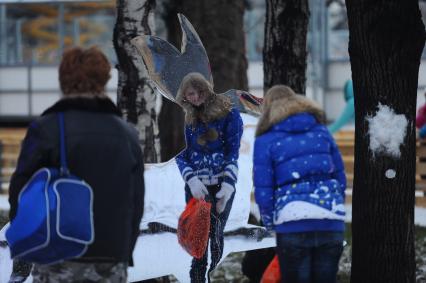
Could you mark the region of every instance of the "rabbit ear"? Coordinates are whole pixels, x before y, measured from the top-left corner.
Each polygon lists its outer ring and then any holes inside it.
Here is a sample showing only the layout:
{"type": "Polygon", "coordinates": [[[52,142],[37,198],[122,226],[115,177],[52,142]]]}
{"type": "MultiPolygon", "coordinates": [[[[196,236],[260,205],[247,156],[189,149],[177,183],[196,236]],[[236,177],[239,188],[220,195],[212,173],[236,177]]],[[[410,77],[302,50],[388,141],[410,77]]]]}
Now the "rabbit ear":
{"type": "Polygon", "coordinates": [[[159,92],[164,96],[172,101],[176,101],[176,96],[182,79],[188,74],[194,72],[201,73],[213,86],[213,79],[207,54],[201,41],[198,35],[193,27],[186,17],[181,14],[178,14],[183,36],[181,51],[180,51],[167,41],[155,36],[144,35],[135,37],[131,42],[138,50],[148,71],[149,77],[155,84],[159,92]]]}

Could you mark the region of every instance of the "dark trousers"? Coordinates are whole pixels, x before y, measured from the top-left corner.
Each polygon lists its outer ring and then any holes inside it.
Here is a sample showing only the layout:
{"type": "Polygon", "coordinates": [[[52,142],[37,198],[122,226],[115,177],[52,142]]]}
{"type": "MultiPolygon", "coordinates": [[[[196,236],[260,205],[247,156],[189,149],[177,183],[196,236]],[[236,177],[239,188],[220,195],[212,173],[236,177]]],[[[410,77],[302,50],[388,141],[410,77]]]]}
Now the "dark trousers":
{"type": "MultiPolygon", "coordinates": [[[[215,196],[220,189],[220,185],[215,185],[211,186],[206,186],[209,192],[209,196],[206,196],[205,200],[212,203],[210,218],[210,228],[209,237],[211,257],[211,264],[207,274],[208,282],[210,282],[209,274],[217,265],[222,257],[224,244],[224,230],[232,205],[235,193],[232,196],[227,203],[224,211],[220,214],[217,213],[216,206],[217,200],[215,196]]],[[[208,260],[208,246],[201,260],[199,259],[193,258],[190,271],[191,283],[201,283],[205,282],[208,260]]],[[[192,197],[192,195],[188,186],[185,187],[186,197],[187,204],[192,197]]]]}
{"type": "Polygon", "coordinates": [[[290,233],[277,233],[277,244],[276,251],[278,256],[282,278],[282,282],[289,283],[335,283],[338,269],[339,260],[343,250],[343,241],[344,237],[343,232],[338,232],[318,231],[316,232],[290,233]]]}
{"type": "Polygon", "coordinates": [[[14,258],[13,263],[13,268],[12,273],[9,280],[9,283],[21,283],[25,281],[30,274],[31,273],[32,265],[31,263],[27,263],[23,261],[14,258]]]}

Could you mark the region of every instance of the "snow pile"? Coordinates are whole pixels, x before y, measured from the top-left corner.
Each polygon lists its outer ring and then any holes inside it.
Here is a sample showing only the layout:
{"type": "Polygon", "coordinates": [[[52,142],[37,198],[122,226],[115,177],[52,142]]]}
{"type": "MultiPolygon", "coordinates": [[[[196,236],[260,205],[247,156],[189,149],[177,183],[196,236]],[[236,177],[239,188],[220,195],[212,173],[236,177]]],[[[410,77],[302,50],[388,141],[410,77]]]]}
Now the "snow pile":
{"type": "Polygon", "coordinates": [[[380,154],[396,158],[400,158],[400,146],[404,141],[407,130],[408,121],[404,115],[395,113],[389,106],[379,104],[378,109],[379,109],[374,117],[370,116],[366,118],[369,123],[369,128],[368,133],[370,137],[370,149],[373,153],[373,155],[380,154]]]}
{"type": "Polygon", "coordinates": [[[396,174],[396,171],[392,169],[388,169],[385,173],[385,175],[388,179],[392,179],[395,178],[396,174]]]}
{"type": "Polygon", "coordinates": [[[7,211],[8,211],[10,206],[8,200],[8,195],[3,194],[1,195],[0,196],[0,210],[7,211]]]}

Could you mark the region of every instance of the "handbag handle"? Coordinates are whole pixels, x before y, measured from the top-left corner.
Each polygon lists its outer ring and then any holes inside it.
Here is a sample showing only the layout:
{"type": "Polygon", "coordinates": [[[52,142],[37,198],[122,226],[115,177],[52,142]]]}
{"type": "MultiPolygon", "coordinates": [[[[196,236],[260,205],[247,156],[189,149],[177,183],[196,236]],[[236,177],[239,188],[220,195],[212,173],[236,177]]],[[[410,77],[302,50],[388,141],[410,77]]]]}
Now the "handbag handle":
{"type": "Polygon", "coordinates": [[[58,116],[59,131],[60,137],[59,135],[60,145],[60,176],[69,175],[69,171],[67,165],[66,149],[65,140],[64,118],[64,113],[59,111],[58,116]]]}

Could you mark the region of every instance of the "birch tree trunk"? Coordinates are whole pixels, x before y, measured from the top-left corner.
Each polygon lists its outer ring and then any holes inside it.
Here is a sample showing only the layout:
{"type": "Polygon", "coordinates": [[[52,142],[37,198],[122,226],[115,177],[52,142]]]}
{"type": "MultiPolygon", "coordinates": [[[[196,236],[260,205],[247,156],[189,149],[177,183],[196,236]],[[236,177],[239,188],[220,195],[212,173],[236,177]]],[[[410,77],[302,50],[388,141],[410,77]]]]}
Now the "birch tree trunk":
{"type": "MultiPolygon", "coordinates": [[[[425,40],[425,33],[417,0],[346,0],[347,6],[350,36],[349,49],[355,97],[355,155],[352,226],[352,262],[351,283],[385,282],[415,282],[414,223],[415,177],[415,113],[420,59],[425,40]],[[369,130],[372,125],[367,118],[376,115],[377,110],[384,106],[390,107],[400,117],[408,120],[405,137],[399,148],[401,157],[394,156],[385,150],[373,151],[376,147],[371,143],[377,133],[369,130]]],[[[395,133],[381,141],[383,148],[387,147],[399,130],[393,125],[387,125],[383,122],[380,132],[388,127],[395,129],[395,133]]]]}
{"type": "Polygon", "coordinates": [[[152,34],[154,19],[153,11],[156,4],[156,0],[131,1],[133,0],[117,0],[117,20],[114,28],[113,41],[118,61],[118,81],[117,96],[118,106],[121,110],[125,119],[136,127],[139,134],[139,139],[144,155],[144,161],[148,163],[160,162],[160,146],[157,122],[158,109],[156,111],[157,99],[161,99],[161,95],[156,95],[154,88],[147,82],[147,73],[140,56],[130,42],[131,39],[138,35],[145,34],[152,34]]]}
{"type": "Polygon", "coordinates": [[[263,52],[264,76],[264,89],[266,90],[277,84],[284,84],[291,87],[297,93],[305,95],[306,85],[307,47],[306,47],[309,18],[309,7],[308,0],[266,0],[266,7],[265,32],[263,52]]]}

